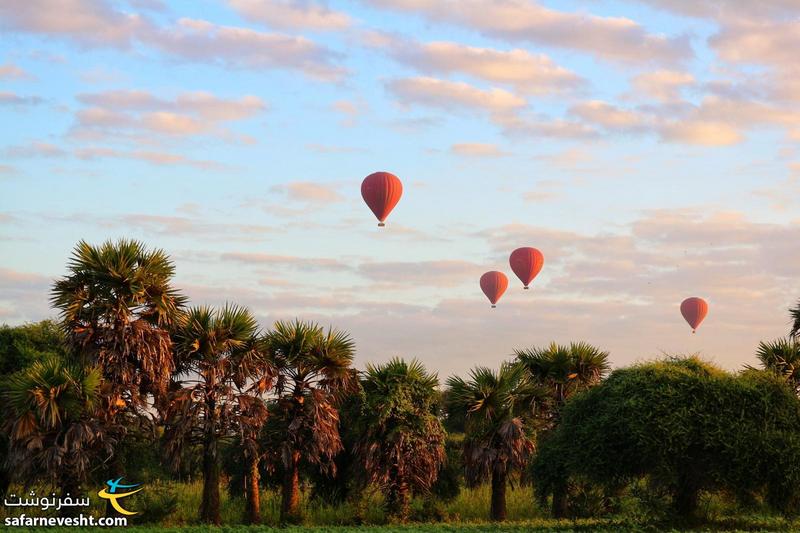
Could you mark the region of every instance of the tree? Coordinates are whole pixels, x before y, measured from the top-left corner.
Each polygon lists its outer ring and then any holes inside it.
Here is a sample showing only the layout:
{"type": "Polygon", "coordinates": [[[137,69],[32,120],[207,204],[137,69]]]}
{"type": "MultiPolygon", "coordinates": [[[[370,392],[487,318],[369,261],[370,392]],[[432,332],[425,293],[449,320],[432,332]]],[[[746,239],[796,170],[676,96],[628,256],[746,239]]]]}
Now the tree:
{"type": "Polygon", "coordinates": [[[291,322],[277,322],[267,337],[272,363],[277,372],[275,391],[277,397],[272,407],[272,415],[264,428],[264,448],[271,451],[270,464],[281,468],[283,476],[281,514],[281,522],[296,522],[301,519],[299,505],[299,481],[301,461],[335,474],[334,458],[342,449],[339,427],[338,406],[345,394],[357,388],[357,376],[351,366],[354,353],[354,343],[346,333],[332,329],[326,331],[319,325],[298,321],[291,322]]]}
{"type": "MultiPolygon", "coordinates": [[[[37,361],[42,361],[51,357],[64,358],[68,356],[63,332],[58,324],[50,320],[45,320],[40,322],[21,325],[13,327],[5,325],[0,326],[0,390],[6,389],[6,383],[9,376],[21,371],[37,361]]],[[[8,432],[1,432],[0,437],[0,496],[4,496],[11,481],[11,473],[15,469],[8,459],[8,432]]]]}
{"type": "Polygon", "coordinates": [[[471,371],[469,381],[458,377],[452,377],[447,380],[448,391],[446,397],[452,408],[466,413],[465,435],[463,453],[467,482],[473,485],[491,476],[491,505],[490,516],[492,520],[500,521],[506,519],[506,488],[511,473],[524,467],[535,446],[525,420],[531,409],[531,402],[536,392],[526,377],[525,367],[505,362],[497,373],[485,367],[477,367],[471,371]]]}
{"type": "Polygon", "coordinates": [[[174,368],[170,331],[179,319],[185,299],[171,284],[175,266],[162,250],[148,250],[138,241],[124,239],[115,243],[108,241],[100,246],[93,246],[84,241],[78,243],[68,263],[69,275],[54,282],[50,303],[59,310],[68,343],[84,363],[98,366],[109,389],[103,396],[105,416],[111,418],[124,409],[133,412],[140,411],[147,406],[147,395],[152,394],[157,401],[164,399],[171,374],[174,368]]]}
{"type": "Polygon", "coordinates": [[[248,519],[254,522],[259,521],[258,510],[258,451],[252,442],[266,419],[267,409],[260,397],[271,385],[274,375],[262,340],[258,338],[258,323],[247,309],[233,305],[226,305],[223,309],[213,310],[207,307],[192,308],[186,313],[175,334],[176,356],[180,367],[187,377],[185,386],[174,392],[168,408],[166,434],[168,452],[177,466],[186,447],[199,442],[202,448],[203,490],[200,511],[201,522],[220,524],[219,472],[220,468],[219,441],[238,433],[244,437],[243,446],[254,483],[248,483],[248,519]]]}
{"type": "MultiPolygon", "coordinates": [[[[599,383],[610,367],[608,360],[609,353],[584,342],[572,343],[568,345],[560,345],[554,342],[544,348],[533,348],[515,351],[516,359],[526,370],[531,381],[538,386],[539,397],[537,402],[541,407],[536,415],[539,429],[546,431],[552,429],[558,422],[563,405],[570,397],[599,383]]],[[[558,517],[563,516],[566,511],[568,486],[566,482],[555,487],[553,493],[553,514],[558,517]]]]}
{"type": "Polygon", "coordinates": [[[550,418],[557,417],[558,411],[569,397],[598,383],[609,369],[608,353],[584,342],[579,342],[566,345],[552,343],[545,348],[533,348],[515,351],[516,360],[527,370],[529,376],[534,383],[542,385],[549,393],[550,418]]]}
{"type": "Polygon", "coordinates": [[[45,320],[13,327],[6,325],[0,326],[0,377],[15,373],[29,366],[34,362],[53,356],[63,358],[68,356],[63,331],[57,323],[51,320],[45,320]]]}
{"type": "Polygon", "coordinates": [[[388,514],[404,521],[408,519],[411,492],[428,492],[438,476],[438,471],[445,458],[445,432],[436,414],[438,395],[437,390],[438,380],[435,374],[429,374],[416,359],[408,363],[396,357],[383,365],[374,366],[368,363],[362,382],[364,401],[359,425],[360,439],[356,447],[369,481],[382,488],[386,495],[386,503],[388,514]]]}
{"type": "Polygon", "coordinates": [[[113,452],[114,440],[107,437],[107,427],[99,423],[95,411],[100,403],[101,373],[98,367],[84,367],[55,356],[49,356],[10,376],[3,391],[5,418],[3,429],[10,437],[9,461],[15,477],[26,482],[36,478],[44,478],[52,487],[77,496],[91,469],[102,463],[113,452]]]}
{"type": "Polygon", "coordinates": [[[796,393],[800,394],[800,342],[794,338],[780,339],[770,342],[760,342],[756,352],[756,356],[760,361],[765,369],[774,372],[783,377],[790,386],[796,393]]]}
{"type": "Polygon", "coordinates": [[[645,480],[658,492],[667,491],[671,496],[673,511],[681,518],[690,520],[696,512],[700,491],[727,491],[744,499],[761,494],[769,504],[781,510],[795,509],[800,500],[800,466],[795,459],[800,451],[800,401],[774,373],[752,370],[732,375],[694,357],[646,363],[616,370],[599,385],[573,397],[565,404],[559,425],[540,439],[538,452],[533,464],[534,485],[542,502],[566,479],[584,481],[613,493],[634,481],[645,480]]]}
{"type": "Polygon", "coordinates": [[[790,309],[790,314],[792,321],[792,327],[790,332],[790,336],[794,338],[798,337],[800,334],[800,300],[794,307],[790,309]]]}

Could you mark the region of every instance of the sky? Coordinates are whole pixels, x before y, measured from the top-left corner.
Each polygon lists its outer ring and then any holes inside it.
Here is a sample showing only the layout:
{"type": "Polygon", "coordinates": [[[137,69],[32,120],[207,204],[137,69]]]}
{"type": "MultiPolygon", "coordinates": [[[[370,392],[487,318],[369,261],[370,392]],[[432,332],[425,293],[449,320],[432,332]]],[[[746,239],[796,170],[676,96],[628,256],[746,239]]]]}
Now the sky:
{"type": "Polygon", "coordinates": [[[196,305],[244,304],[267,330],[275,320],[299,318],[350,331],[357,347],[356,366],[396,357],[417,358],[443,378],[478,365],[495,367],[519,348],[583,340],[607,350],[615,367],[668,354],[699,353],[727,369],[753,363],[757,344],[788,333],[788,309],[800,296],[800,66],[800,2],[796,0],[370,0],[251,0],[185,1],[30,0],[0,4],[0,323],[17,324],[55,316],[47,297],[77,241],[135,238],[169,253],[177,267],[175,281],[196,305]],[[374,171],[391,171],[404,182],[404,196],[381,230],[360,196],[360,180],[374,171]],[[520,246],[537,246],[546,262],[531,291],[524,291],[509,269],[508,253],[520,246]],[[512,282],[496,309],[491,309],[477,282],[487,270],[504,270],[512,282]],[[690,295],[707,299],[710,314],[694,336],[679,314],[679,303],[690,295]]]}

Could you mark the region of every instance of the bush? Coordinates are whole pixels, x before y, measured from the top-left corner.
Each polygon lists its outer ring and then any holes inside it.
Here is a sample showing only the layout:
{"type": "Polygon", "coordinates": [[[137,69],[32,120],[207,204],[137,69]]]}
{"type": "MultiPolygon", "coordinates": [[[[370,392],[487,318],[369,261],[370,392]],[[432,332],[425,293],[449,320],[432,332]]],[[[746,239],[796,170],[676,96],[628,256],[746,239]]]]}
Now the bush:
{"type": "Polygon", "coordinates": [[[744,500],[760,493],[773,508],[785,512],[794,508],[800,499],[800,401],[780,378],[766,372],[751,370],[732,375],[694,357],[643,364],[614,371],[604,383],[573,398],[564,408],[561,424],[538,442],[540,450],[532,468],[540,501],[553,493],[566,490],[571,480],[582,478],[613,493],[634,480],[646,478],[654,491],[665,490],[671,497],[672,510],[682,517],[692,517],[696,509],[700,492],[726,490],[744,500]]]}

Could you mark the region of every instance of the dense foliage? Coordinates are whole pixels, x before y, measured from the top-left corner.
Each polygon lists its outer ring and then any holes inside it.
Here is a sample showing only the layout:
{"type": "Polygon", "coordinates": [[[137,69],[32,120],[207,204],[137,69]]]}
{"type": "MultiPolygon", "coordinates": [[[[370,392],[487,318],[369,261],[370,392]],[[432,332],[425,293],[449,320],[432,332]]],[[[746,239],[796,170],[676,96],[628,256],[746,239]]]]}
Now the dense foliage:
{"type": "Polygon", "coordinates": [[[685,518],[696,512],[700,491],[727,491],[742,499],[762,495],[771,506],[784,511],[793,510],[800,501],[800,430],[800,401],[781,379],[768,372],[750,370],[731,375],[695,357],[642,364],[614,371],[602,384],[577,396],[564,407],[560,424],[552,433],[541,437],[539,452],[534,463],[535,485],[542,499],[565,483],[585,481],[616,492],[635,480],[645,479],[653,489],[662,489],[671,494],[674,511],[685,518]]]}

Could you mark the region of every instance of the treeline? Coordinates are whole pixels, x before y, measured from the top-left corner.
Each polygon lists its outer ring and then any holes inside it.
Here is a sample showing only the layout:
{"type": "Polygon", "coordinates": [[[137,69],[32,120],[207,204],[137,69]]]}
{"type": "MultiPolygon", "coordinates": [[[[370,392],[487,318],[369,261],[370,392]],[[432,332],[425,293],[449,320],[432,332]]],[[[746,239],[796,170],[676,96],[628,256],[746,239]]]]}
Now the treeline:
{"type": "Polygon", "coordinates": [[[499,368],[475,367],[467,377],[449,377],[443,385],[418,361],[399,358],[358,371],[353,367],[354,343],[347,333],[301,321],[278,322],[265,332],[248,309],[230,303],[220,308],[192,307],[172,282],[175,267],[165,253],[128,240],[94,246],[81,241],[69,261],[67,275],[54,283],[50,298],[60,320],[0,329],[0,386],[2,419],[0,497],[12,483],[43,484],[63,493],[79,494],[92,484],[122,477],[139,483],[158,478],[203,479],[200,521],[219,524],[221,488],[246,498],[244,523],[260,523],[260,488],[269,487],[281,492],[281,521],[287,523],[301,522],[300,487],[309,486],[313,496],[332,503],[355,499],[371,486],[383,491],[387,514],[397,522],[409,519],[411,497],[423,494],[430,503],[456,497],[461,486],[491,485],[490,519],[506,519],[506,490],[518,483],[532,483],[542,506],[549,506],[555,516],[590,516],[614,513],[623,494],[642,493],[651,501],[664,501],[664,511],[691,518],[703,491],[723,491],[742,503],[761,501],[786,514],[800,504],[800,350],[793,337],[759,345],[757,354],[764,367],[730,374],[696,358],[668,359],[609,372],[608,353],[584,342],[519,350],[499,368]]]}

